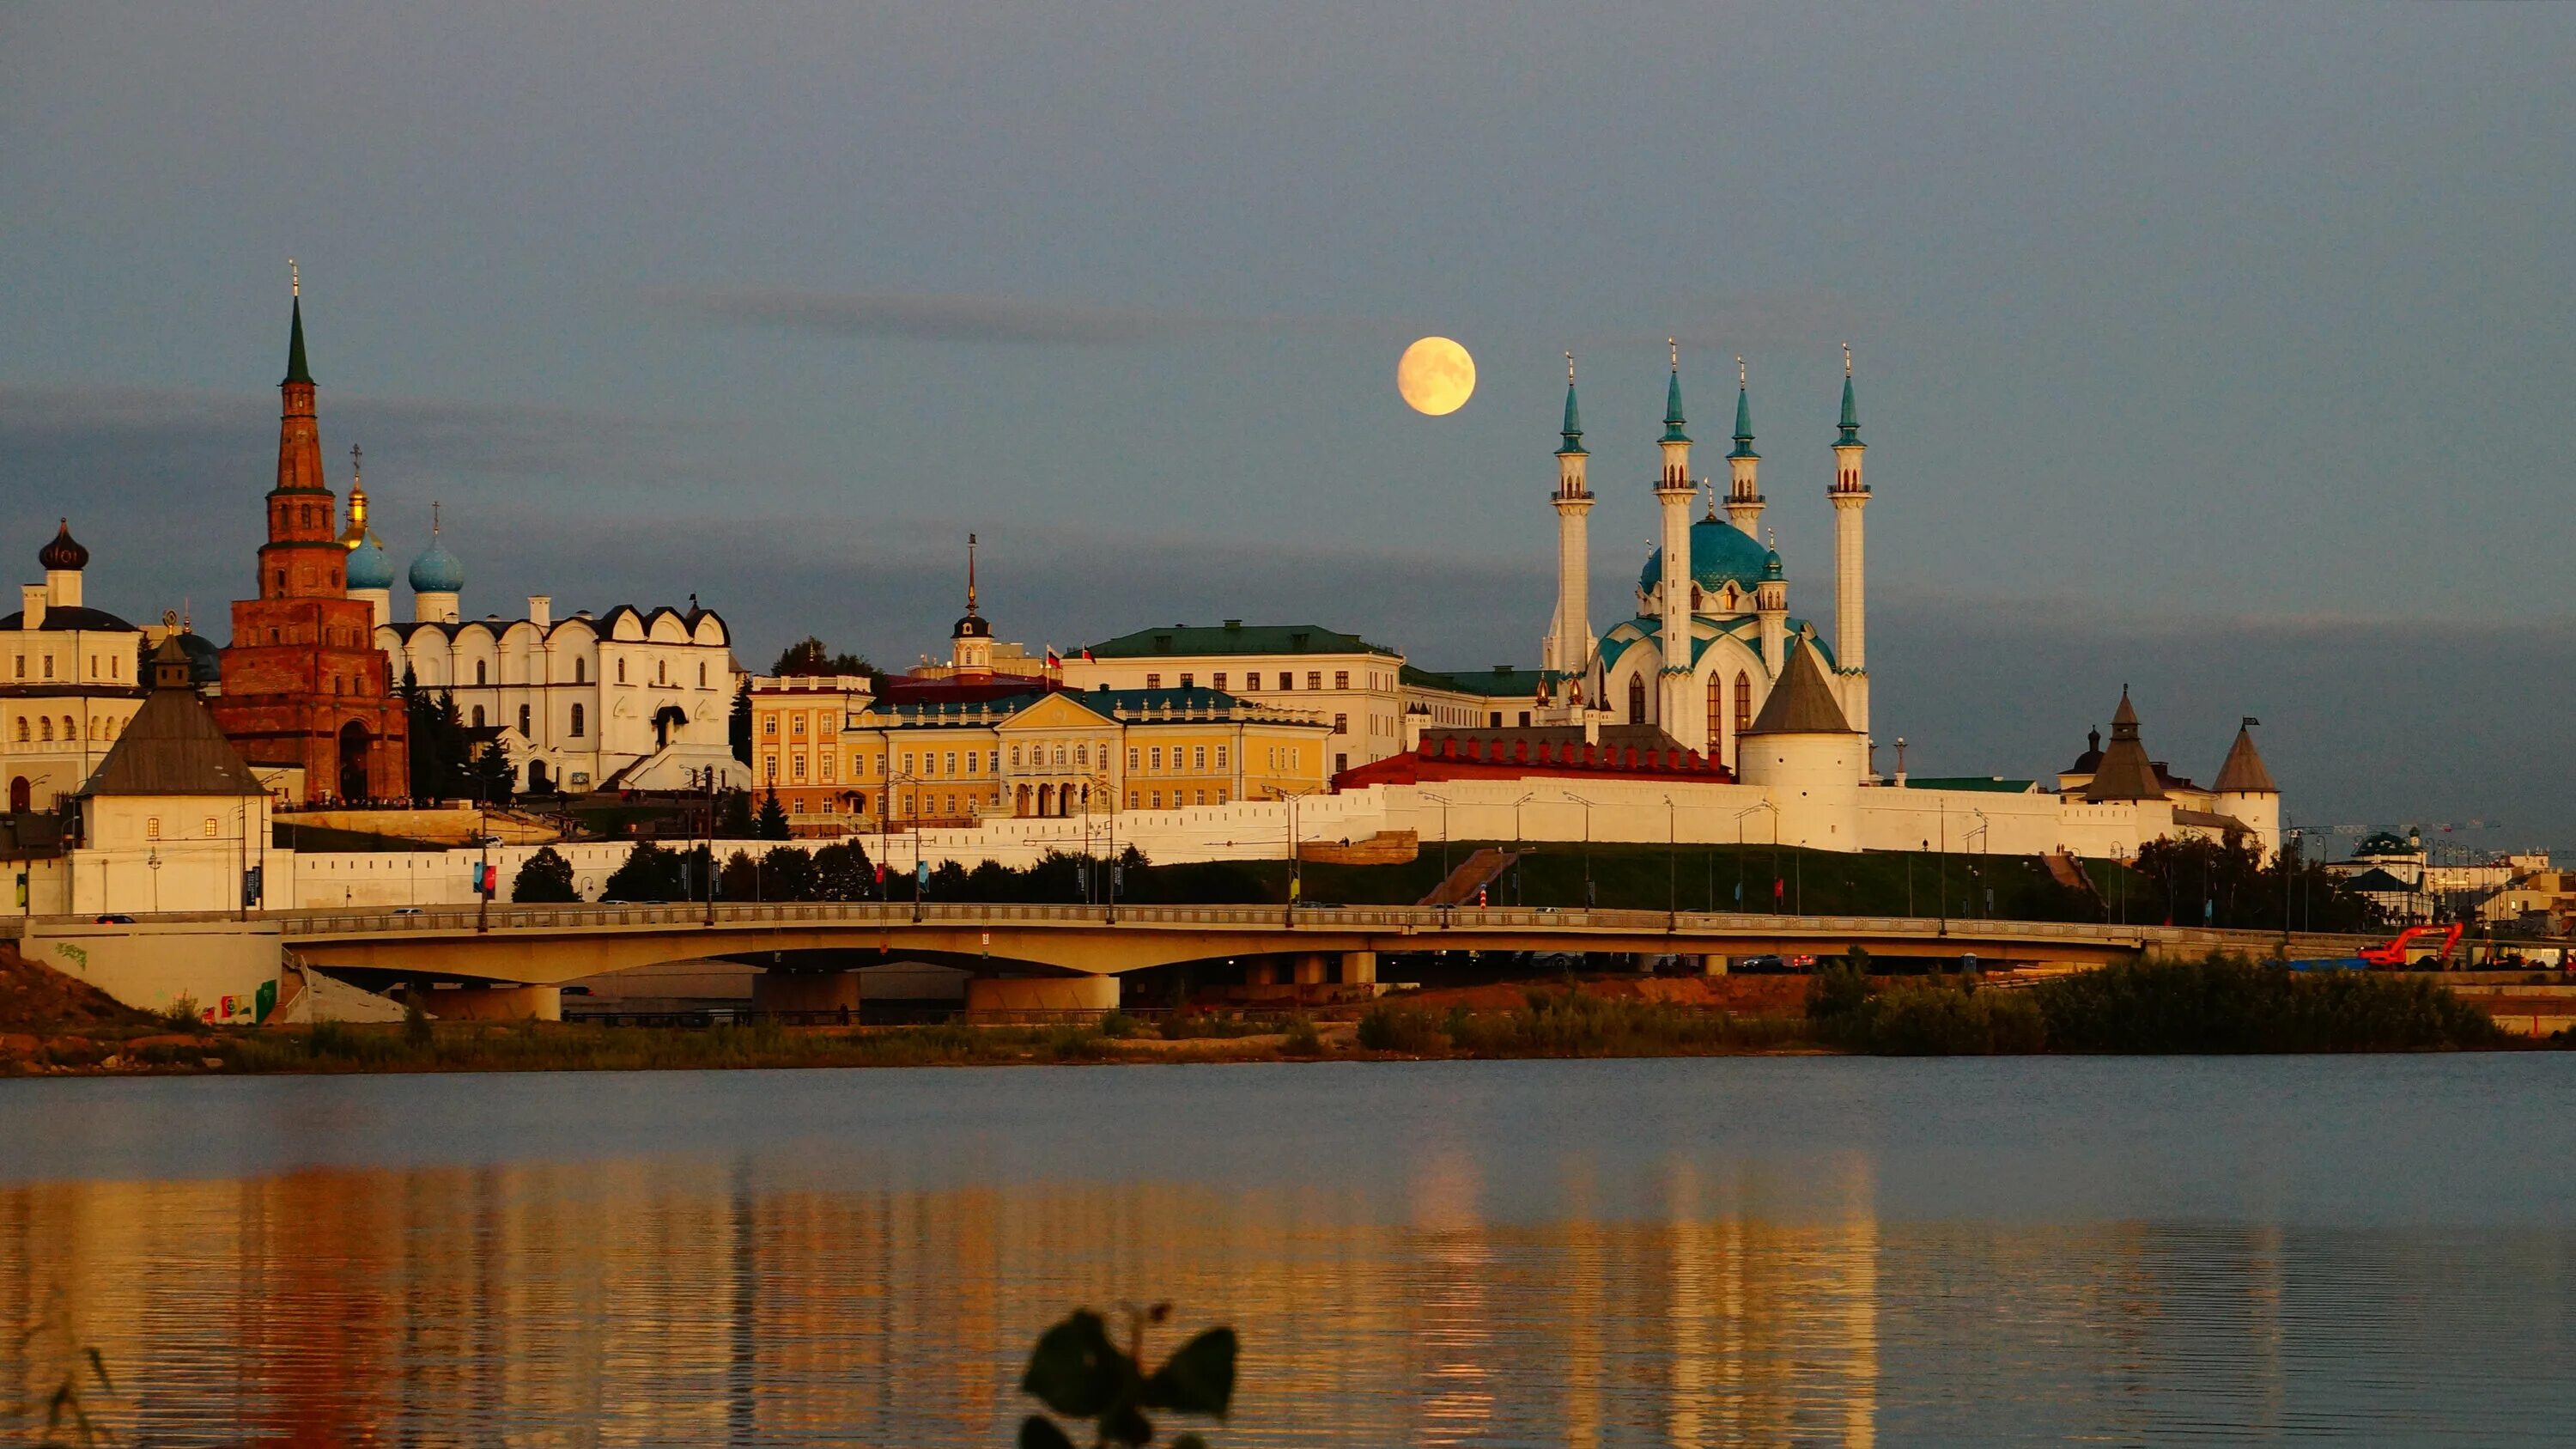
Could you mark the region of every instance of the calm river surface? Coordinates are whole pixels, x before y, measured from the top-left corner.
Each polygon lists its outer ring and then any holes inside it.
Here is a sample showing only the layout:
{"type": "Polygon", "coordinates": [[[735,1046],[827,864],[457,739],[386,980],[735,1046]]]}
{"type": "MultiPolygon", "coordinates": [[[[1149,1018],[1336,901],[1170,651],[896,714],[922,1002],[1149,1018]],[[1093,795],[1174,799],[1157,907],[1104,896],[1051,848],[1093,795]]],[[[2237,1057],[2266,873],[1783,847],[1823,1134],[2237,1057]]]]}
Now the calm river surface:
{"type": "MultiPolygon", "coordinates": [[[[1072,1306],[1169,1297],[1185,1330],[1230,1321],[1246,1344],[1237,1414],[1217,1445],[2169,1442],[2341,1438],[2364,1444],[2562,1442],[2576,1429],[2576,1054],[2327,1059],[1906,1061],[1797,1059],[0,1082],[0,1313],[21,1324],[61,1306],[119,1374],[122,1419],[154,1443],[1006,1445],[1025,1406],[1013,1385],[1035,1334],[1072,1306]]],[[[0,1336],[0,1402],[44,1380],[49,1353],[0,1336]]]]}

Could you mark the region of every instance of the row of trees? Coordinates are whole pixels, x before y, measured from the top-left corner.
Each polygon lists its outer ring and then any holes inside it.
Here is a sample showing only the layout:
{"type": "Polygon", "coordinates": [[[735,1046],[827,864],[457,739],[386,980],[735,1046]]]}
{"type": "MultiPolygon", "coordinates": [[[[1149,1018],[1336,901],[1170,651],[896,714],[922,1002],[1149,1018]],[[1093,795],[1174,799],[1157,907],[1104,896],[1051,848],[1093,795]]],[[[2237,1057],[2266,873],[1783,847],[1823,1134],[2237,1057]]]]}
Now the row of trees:
{"type": "MultiPolygon", "coordinates": [[[[847,840],[813,850],[781,845],[758,855],[735,850],[717,866],[716,899],[731,902],[851,902],[913,898],[913,872],[891,869],[882,884],[863,843],[847,840]]],[[[1114,864],[1055,851],[1025,869],[986,861],[969,870],[950,859],[932,869],[923,896],[933,900],[987,902],[1078,902],[1094,898],[1110,884],[1099,873],[1112,872],[1122,899],[1143,899],[1156,893],[1147,884],[1148,858],[1130,846],[1114,864]]],[[[638,842],[600,890],[603,901],[664,902],[703,899],[709,855],[703,844],[676,850],[650,840],[638,842]]],[[[581,900],[570,861],[551,846],[536,851],[516,873],[510,898],[520,903],[567,903],[581,900]]]]}
{"type": "Polygon", "coordinates": [[[424,690],[407,668],[400,687],[409,725],[408,761],[410,794],[414,800],[477,799],[504,805],[513,798],[516,770],[505,744],[496,738],[477,748],[450,692],[424,690]]]}
{"type": "Polygon", "coordinates": [[[2129,921],[2156,920],[2175,925],[2247,929],[2280,929],[2286,917],[2293,929],[2338,932],[2369,932],[2384,924],[2379,907],[2320,864],[2299,858],[2265,860],[2261,848],[2246,834],[2231,832],[2225,841],[2160,839],[2143,843],[2129,867],[2145,886],[2143,898],[2133,896],[2124,903],[2129,921]]]}

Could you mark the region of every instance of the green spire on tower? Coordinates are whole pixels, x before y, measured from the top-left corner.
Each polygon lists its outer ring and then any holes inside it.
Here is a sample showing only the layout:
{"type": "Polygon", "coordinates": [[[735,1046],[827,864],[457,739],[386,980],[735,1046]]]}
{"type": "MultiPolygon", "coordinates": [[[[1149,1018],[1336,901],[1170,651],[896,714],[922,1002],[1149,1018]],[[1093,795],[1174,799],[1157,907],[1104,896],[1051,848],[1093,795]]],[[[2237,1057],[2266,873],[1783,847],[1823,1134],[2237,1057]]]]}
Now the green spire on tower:
{"type": "Polygon", "coordinates": [[[1661,441],[1687,443],[1691,441],[1683,430],[1685,419],[1678,375],[1678,353],[1676,340],[1668,338],[1668,345],[1672,350],[1672,370],[1669,383],[1665,431],[1661,441]]]}
{"type": "Polygon", "coordinates": [[[290,258],[291,314],[290,345],[287,372],[281,384],[314,384],[307,364],[305,340],[300,312],[300,275],[290,258]]]}
{"type": "Polygon", "coordinates": [[[1749,411],[1749,386],[1743,360],[1739,356],[1739,398],[1733,437],[1737,446],[1728,457],[1757,460],[1759,456],[1752,448],[1753,437],[1749,411]]]}
{"type": "Polygon", "coordinates": [[[1840,435],[1833,447],[1863,447],[1857,435],[1858,430],[1850,348],[1847,342],[1843,347],[1846,374],[1843,392],[1839,428],[1840,435]]]}
{"type": "Polygon", "coordinates": [[[1561,432],[1563,445],[1559,450],[1559,456],[1586,455],[1586,451],[1581,445],[1582,430],[1576,396],[1573,355],[1569,352],[1566,356],[1567,364],[1568,386],[1561,432]]]}

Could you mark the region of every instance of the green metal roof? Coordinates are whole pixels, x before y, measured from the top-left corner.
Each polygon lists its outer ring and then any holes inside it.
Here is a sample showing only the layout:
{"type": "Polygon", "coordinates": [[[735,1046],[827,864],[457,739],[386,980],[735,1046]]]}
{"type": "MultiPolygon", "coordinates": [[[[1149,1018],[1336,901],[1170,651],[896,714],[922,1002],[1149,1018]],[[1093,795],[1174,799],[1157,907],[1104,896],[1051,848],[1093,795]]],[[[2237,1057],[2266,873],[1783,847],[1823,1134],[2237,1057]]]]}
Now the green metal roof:
{"type": "Polygon", "coordinates": [[[1488,698],[1516,697],[1523,699],[1533,698],[1548,677],[1546,671],[1497,664],[1487,670],[1474,670],[1437,673],[1408,666],[1403,672],[1405,682],[1428,688],[1440,688],[1488,698]]]}
{"type": "Polygon", "coordinates": [[[2026,779],[2010,779],[2002,777],[1931,777],[1909,776],[1903,788],[1960,791],[1980,791],[1992,793],[2030,793],[2037,782],[2026,779]]]}
{"type": "Polygon", "coordinates": [[[1667,413],[1664,419],[1666,426],[1662,441],[1687,443],[1692,440],[1682,431],[1685,421],[1677,366],[1671,375],[1668,387],[1667,413]]]}
{"type": "Polygon", "coordinates": [[[308,368],[303,324],[301,320],[299,295],[291,304],[290,350],[286,375],[282,380],[281,386],[289,384],[314,384],[308,368]]]}
{"type": "Polygon", "coordinates": [[[1578,455],[1586,452],[1581,445],[1582,429],[1579,416],[1575,385],[1569,379],[1562,428],[1562,446],[1559,451],[1560,455],[1578,455]]]}
{"type": "Polygon", "coordinates": [[[1840,420],[1838,427],[1840,435],[1833,446],[1840,446],[1864,447],[1857,435],[1858,428],[1853,380],[1847,373],[1842,396],[1840,420]]]}
{"type": "Polygon", "coordinates": [[[1141,630],[1089,646],[1088,652],[1096,659],[1210,656],[1221,655],[1309,655],[1365,653],[1400,659],[1399,652],[1349,634],[1312,625],[1247,626],[1238,621],[1228,621],[1218,626],[1174,625],[1141,630]]]}
{"type": "Polygon", "coordinates": [[[1758,460],[1759,456],[1752,448],[1753,438],[1749,413],[1749,392],[1740,387],[1737,413],[1733,438],[1737,445],[1728,457],[1758,460]]]}
{"type": "MultiPolygon", "coordinates": [[[[1693,523],[1689,534],[1692,575],[1704,591],[1712,591],[1731,581],[1748,591],[1765,577],[1767,550],[1729,521],[1704,518],[1693,523]]],[[[1663,577],[1663,556],[1660,546],[1651,552],[1639,578],[1639,590],[1653,590],[1663,577]]]]}

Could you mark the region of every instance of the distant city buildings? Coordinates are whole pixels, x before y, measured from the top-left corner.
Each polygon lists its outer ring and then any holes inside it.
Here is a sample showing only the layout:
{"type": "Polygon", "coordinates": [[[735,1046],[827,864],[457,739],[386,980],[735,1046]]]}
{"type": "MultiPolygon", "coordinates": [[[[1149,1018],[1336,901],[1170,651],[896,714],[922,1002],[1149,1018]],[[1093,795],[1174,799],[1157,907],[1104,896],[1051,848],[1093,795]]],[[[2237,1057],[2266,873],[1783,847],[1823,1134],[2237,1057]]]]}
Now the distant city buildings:
{"type": "Polygon", "coordinates": [[[72,538],[66,519],[38,554],[45,582],[21,587],[22,610],[0,619],[0,659],[8,668],[0,683],[0,779],[6,779],[9,811],[50,810],[87,780],[142,704],[144,689],[139,675],[144,632],[116,615],[85,605],[82,580],[90,552],[72,538]]]}

